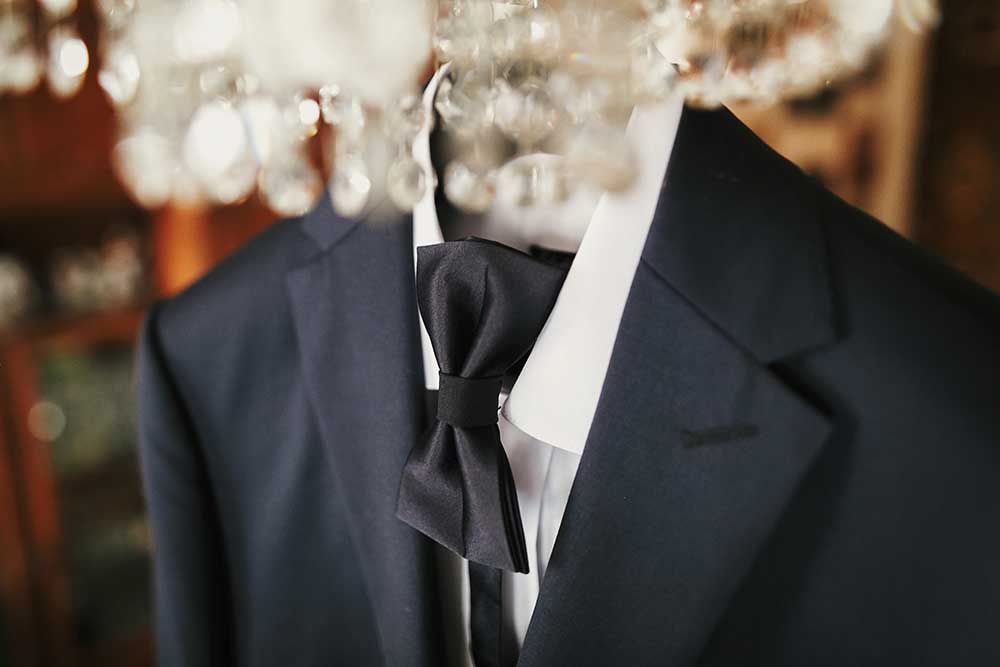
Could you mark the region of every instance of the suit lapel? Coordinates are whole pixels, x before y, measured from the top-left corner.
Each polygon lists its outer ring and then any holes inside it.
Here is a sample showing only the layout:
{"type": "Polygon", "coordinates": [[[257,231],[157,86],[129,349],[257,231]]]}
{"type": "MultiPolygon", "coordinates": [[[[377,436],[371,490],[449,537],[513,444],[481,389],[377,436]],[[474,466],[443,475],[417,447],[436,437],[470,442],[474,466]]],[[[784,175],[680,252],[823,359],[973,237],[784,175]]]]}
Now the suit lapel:
{"type": "Polygon", "coordinates": [[[422,379],[413,284],[411,229],[410,224],[376,225],[340,219],[325,198],[303,223],[305,231],[315,238],[322,250],[313,260],[287,274],[287,283],[294,314],[305,382],[339,489],[339,499],[348,513],[371,600],[387,665],[440,665],[442,641],[431,543],[394,516],[400,471],[423,423],[422,379]]]}
{"type": "Polygon", "coordinates": [[[643,263],[637,272],[602,395],[522,654],[523,665],[576,664],[654,664],[670,666],[691,664],[829,432],[825,418],[704,320],[687,301],[665,286],[649,266],[643,263]]]}
{"type": "Polygon", "coordinates": [[[811,202],[812,185],[793,167],[773,154],[725,111],[688,111],[684,112],[659,205],[632,287],[593,424],[521,655],[521,665],[578,664],[652,664],[674,666],[695,664],[706,640],[830,434],[828,417],[775,374],[773,363],[832,341],[835,337],[823,241],[811,202]]]}

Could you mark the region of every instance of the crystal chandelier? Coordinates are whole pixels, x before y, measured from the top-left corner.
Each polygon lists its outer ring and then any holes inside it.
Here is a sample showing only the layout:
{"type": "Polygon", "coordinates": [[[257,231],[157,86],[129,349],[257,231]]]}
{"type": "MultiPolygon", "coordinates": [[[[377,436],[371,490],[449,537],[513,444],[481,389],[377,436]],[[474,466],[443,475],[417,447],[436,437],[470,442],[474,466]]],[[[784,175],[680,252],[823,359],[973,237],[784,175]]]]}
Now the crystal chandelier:
{"type": "Polygon", "coordinates": [[[711,106],[745,100],[766,104],[811,92],[861,68],[885,36],[894,14],[915,30],[938,20],[934,0],[407,0],[143,0],[102,0],[103,38],[99,82],[120,113],[121,137],[113,156],[123,182],[139,203],[152,208],[173,200],[236,204],[257,191],[270,207],[282,216],[305,213],[326,186],[339,213],[352,217],[387,202],[408,212],[436,182],[413,157],[413,141],[427,120],[420,100],[421,84],[436,67],[448,66],[433,105],[451,148],[442,183],[444,194],[460,209],[482,212],[499,196],[524,205],[562,200],[575,186],[614,191],[628,188],[633,178],[632,150],[620,130],[632,108],[682,94],[691,105],[711,106]]]}
{"type": "Polygon", "coordinates": [[[0,0],[0,97],[5,93],[21,94],[34,90],[44,79],[51,93],[58,98],[73,97],[81,86],[90,63],[89,52],[76,27],[75,15],[77,8],[77,0],[0,0]]]}

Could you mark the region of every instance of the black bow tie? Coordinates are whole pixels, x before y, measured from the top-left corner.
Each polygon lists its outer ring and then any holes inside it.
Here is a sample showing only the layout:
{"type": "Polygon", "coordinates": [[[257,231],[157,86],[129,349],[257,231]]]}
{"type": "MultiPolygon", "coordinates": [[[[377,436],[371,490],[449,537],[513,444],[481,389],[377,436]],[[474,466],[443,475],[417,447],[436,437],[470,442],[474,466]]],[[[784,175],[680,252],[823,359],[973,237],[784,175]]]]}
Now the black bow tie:
{"type": "Polygon", "coordinates": [[[504,377],[529,351],[546,320],[565,277],[565,272],[509,247],[479,239],[468,239],[418,248],[416,279],[418,305],[441,370],[436,420],[412,450],[402,473],[396,516],[424,534],[473,562],[508,571],[528,572],[528,560],[513,477],[500,439],[498,425],[498,400],[504,377]]]}

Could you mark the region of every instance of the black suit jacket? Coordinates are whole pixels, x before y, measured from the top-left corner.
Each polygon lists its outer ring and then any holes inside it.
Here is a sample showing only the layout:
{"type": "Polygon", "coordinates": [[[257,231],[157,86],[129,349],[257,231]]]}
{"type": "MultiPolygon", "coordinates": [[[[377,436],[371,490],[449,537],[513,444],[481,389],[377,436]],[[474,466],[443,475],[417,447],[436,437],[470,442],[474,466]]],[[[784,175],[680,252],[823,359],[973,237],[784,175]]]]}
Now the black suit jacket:
{"type": "MultiPolygon", "coordinates": [[[[728,112],[685,110],[662,196],[633,284],[593,425],[521,656],[521,665],[818,666],[1000,665],[1000,418],[996,393],[1000,368],[1000,304],[995,297],[925,256],[883,226],[824,191],[759,141],[728,112]]],[[[154,538],[158,652],[161,665],[441,665],[444,658],[433,545],[394,516],[400,469],[425,420],[409,224],[378,226],[340,219],[325,201],[304,219],[278,223],[186,292],[151,310],[142,338],[140,360],[142,457],[154,538]]]]}

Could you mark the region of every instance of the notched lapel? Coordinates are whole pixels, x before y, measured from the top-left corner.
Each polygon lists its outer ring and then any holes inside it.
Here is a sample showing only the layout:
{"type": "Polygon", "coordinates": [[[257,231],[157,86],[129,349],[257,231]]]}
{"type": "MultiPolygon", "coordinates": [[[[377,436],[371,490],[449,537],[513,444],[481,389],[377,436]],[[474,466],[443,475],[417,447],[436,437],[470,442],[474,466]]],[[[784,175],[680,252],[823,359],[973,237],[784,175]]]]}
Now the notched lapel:
{"type": "Polygon", "coordinates": [[[600,400],[522,653],[521,665],[653,665],[673,667],[694,664],[714,628],[830,434],[831,422],[820,410],[773,373],[768,364],[808,352],[836,340],[824,239],[814,203],[815,187],[795,167],[772,152],[727,111],[684,111],[661,197],[631,289],[600,400]]]}
{"type": "Polygon", "coordinates": [[[604,389],[525,644],[521,665],[608,664],[680,666],[693,664],[716,623],[827,438],[830,428],[826,418],[726,337],[643,263],[637,272],[604,389]],[[684,433],[719,433],[732,425],[742,425],[739,435],[718,446],[689,446],[684,433]]]}
{"type": "Polygon", "coordinates": [[[422,424],[422,377],[419,362],[410,225],[378,226],[337,218],[326,199],[304,222],[304,229],[314,237],[322,250],[312,261],[288,273],[287,280],[301,353],[304,377],[345,510],[349,516],[375,614],[386,665],[441,665],[441,631],[431,543],[394,517],[400,471],[422,424]]]}

